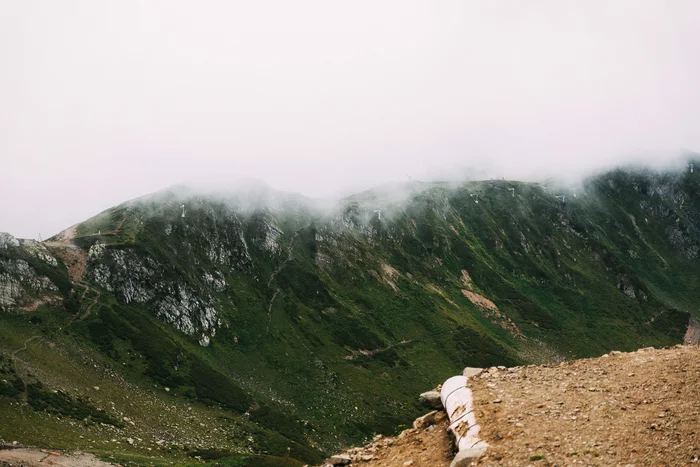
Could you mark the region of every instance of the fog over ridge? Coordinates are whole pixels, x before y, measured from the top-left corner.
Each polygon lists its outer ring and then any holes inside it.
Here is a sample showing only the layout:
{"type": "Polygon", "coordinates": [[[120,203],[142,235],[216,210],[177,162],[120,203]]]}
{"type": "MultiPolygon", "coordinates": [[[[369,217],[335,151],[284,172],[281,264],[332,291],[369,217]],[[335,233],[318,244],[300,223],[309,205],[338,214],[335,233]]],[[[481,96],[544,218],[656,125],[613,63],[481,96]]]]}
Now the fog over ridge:
{"type": "Polygon", "coordinates": [[[260,179],[273,188],[316,198],[338,197],[391,182],[502,178],[530,181],[556,177],[567,183],[599,170],[632,163],[680,167],[686,152],[700,149],[700,41],[696,41],[700,3],[693,1],[480,1],[293,2],[155,1],[94,2],[86,0],[46,1],[0,2],[0,98],[4,111],[0,113],[0,229],[21,237],[48,236],[123,201],[179,183],[225,183],[243,178],[260,179]]]}

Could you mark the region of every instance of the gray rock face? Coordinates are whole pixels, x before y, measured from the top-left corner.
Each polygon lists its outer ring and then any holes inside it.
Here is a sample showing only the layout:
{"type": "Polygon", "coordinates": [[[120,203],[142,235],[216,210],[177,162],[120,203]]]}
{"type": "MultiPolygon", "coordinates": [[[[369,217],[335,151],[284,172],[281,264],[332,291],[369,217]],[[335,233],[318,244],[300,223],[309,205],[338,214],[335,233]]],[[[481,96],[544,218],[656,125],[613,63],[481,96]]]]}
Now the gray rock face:
{"type": "Polygon", "coordinates": [[[274,254],[280,252],[282,245],[280,245],[280,238],[283,232],[277,225],[273,217],[267,212],[262,212],[262,213],[254,215],[254,227],[252,228],[251,237],[253,243],[259,248],[269,253],[274,254]]]}
{"type": "Polygon", "coordinates": [[[205,272],[203,276],[203,280],[217,292],[223,292],[226,288],[227,285],[225,280],[222,276],[220,272],[216,271],[211,272],[205,272]]]}
{"type": "MultiPolygon", "coordinates": [[[[96,284],[113,293],[126,303],[136,302],[150,304],[158,317],[189,336],[196,337],[202,346],[208,345],[216,330],[222,323],[211,296],[198,294],[186,283],[180,280],[166,279],[163,267],[151,257],[136,253],[130,249],[107,248],[104,244],[97,243],[88,250],[88,266],[91,278],[96,284]]],[[[225,289],[227,283],[217,274],[205,273],[204,280],[212,289],[220,291],[225,289]]]]}
{"type": "Polygon", "coordinates": [[[30,265],[25,261],[21,259],[11,260],[0,260],[0,310],[4,311],[8,311],[29,301],[35,296],[59,291],[56,285],[47,277],[38,275],[30,265]]]}
{"type": "Polygon", "coordinates": [[[420,394],[419,399],[419,403],[425,407],[437,410],[441,410],[444,408],[442,402],[440,393],[437,391],[428,391],[420,394]]]}
{"type": "Polygon", "coordinates": [[[56,258],[54,258],[44,244],[30,239],[24,239],[19,241],[21,246],[24,250],[26,252],[46,263],[54,267],[58,265],[56,258]]]}
{"type": "Polygon", "coordinates": [[[8,249],[9,248],[14,248],[19,247],[20,243],[17,239],[8,233],[0,232],[0,248],[8,249]]]}

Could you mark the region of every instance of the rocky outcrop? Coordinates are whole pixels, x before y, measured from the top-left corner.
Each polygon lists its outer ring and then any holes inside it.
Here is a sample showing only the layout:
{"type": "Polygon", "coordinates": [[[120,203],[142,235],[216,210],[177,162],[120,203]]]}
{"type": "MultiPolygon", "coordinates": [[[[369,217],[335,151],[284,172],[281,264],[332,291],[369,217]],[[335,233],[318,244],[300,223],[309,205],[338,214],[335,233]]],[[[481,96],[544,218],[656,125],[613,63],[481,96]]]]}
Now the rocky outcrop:
{"type": "MultiPolygon", "coordinates": [[[[133,249],[109,248],[104,244],[96,243],[88,251],[88,269],[91,280],[101,287],[114,294],[126,303],[141,303],[148,304],[159,318],[186,334],[196,338],[202,346],[208,345],[222,322],[215,307],[213,298],[206,294],[206,290],[196,291],[182,278],[166,278],[164,267],[148,255],[136,253],[133,249]]],[[[215,290],[220,291],[226,287],[225,282],[218,272],[204,274],[205,283],[215,290]]]]}
{"type": "Polygon", "coordinates": [[[428,391],[420,394],[418,400],[421,405],[425,407],[433,409],[442,410],[443,408],[443,404],[441,399],[441,395],[439,391],[434,390],[432,391],[428,391]]]}
{"type": "Polygon", "coordinates": [[[55,293],[59,290],[54,283],[47,277],[39,275],[25,260],[19,259],[14,259],[4,260],[0,259],[0,310],[7,311],[30,303],[36,297],[49,293],[55,293]]]}
{"type": "Polygon", "coordinates": [[[8,233],[0,232],[0,248],[6,249],[19,247],[20,243],[17,239],[8,233]]]}
{"type": "Polygon", "coordinates": [[[43,262],[51,266],[56,267],[58,266],[58,262],[54,256],[50,252],[46,246],[41,242],[29,239],[20,239],[20,245],[23,251],[37,258],[43,262]]]}
{"type": "Polygon", "coordinates": [[[689,321],[688,327],[686,333],[684,337],[684,344],[700,344],[700,320],[695,318],[691,317],[689,321]]]}

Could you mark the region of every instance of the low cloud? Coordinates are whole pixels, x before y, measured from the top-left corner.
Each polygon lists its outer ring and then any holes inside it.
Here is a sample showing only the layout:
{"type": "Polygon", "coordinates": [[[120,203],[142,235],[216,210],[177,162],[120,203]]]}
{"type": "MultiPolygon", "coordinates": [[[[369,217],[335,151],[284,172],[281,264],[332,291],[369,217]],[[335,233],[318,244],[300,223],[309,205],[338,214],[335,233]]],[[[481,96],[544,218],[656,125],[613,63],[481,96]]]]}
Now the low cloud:
{"type": "Polygon", "coordinates": [[[534,181],[554,177],[569,182],[603,168],[635,162],[656,165],[680,164],[685,151],[700,149],[700,56],[696,43],[700,3],[694,1],[658,2],[563,2],[559,0],[464,2],[397,1],[340,3],[319,1],[206,2],[195,4],[189,1],[108,3],[77,0],[54,2],[27,1],[6,4],[0,22],[0,98],[4,111],[0,116],[0,229],[25,237],[47,236],[120,202],[182,182],[233,184],[242,178],[260,179],[273,188],[314,197],[337,197],[382,184],[412,181],[502,178],[534,181]]]}

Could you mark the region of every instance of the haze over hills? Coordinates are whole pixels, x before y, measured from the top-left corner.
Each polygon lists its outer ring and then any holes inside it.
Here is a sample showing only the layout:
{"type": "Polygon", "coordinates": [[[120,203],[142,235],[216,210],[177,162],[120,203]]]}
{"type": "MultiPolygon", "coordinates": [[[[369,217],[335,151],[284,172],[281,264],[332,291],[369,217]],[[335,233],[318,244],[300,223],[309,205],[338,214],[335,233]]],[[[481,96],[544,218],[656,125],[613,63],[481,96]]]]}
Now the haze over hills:
{"type": "Polygon", "coordinates": [[[358,193],[331,207],[262,187],[210,193],[179,186],[118,205],[41,243],[0,234],[0,419],[0,440],[84,451],[124,463],[185,464],[197,458],[227,465],[312,465],[345,446],[365,441],[376,433],[393,433],[420,413],[414,397],[468,366],[550,363],[607,352],[681,343],[700,315],[695,298],[700,288],[700,171],[678,170],[618,169],[592,177],[575,190],[544,184],[497,180],[457,183],[411,183],[358,193]]]}

